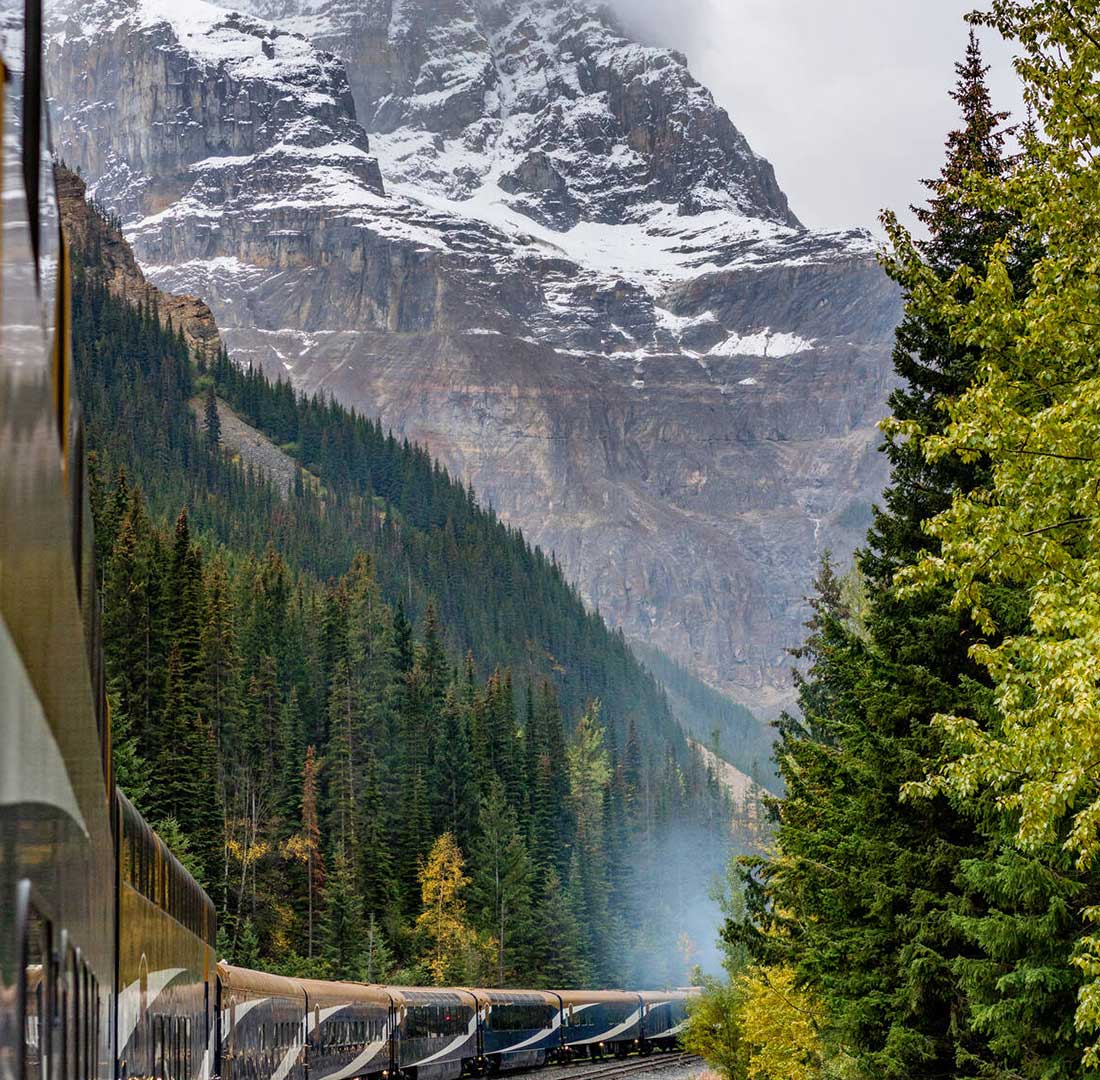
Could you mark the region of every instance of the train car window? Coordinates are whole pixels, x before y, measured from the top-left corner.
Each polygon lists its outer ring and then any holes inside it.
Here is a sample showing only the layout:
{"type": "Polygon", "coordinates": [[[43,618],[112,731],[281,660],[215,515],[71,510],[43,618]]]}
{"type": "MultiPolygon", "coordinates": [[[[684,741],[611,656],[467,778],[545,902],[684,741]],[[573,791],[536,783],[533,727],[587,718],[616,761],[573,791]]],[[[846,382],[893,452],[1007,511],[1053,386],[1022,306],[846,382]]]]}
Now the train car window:
{"type": "Polygon", "coordinates": [[[92,988],[90,973],[86,964],[81,964],[81,972],[83,1016],[82,1021],[83,1043],[82,1060],[84,1069],[81,1080],[93,1080],[94,1074],[92,1063],[93,1044],[91,1038],[91,1034],[94,1024],[94,1015],[96,1008],[96,1003],[91,994],[92,988]]]}
{"type": "Polygon", "coordinates": [[[94,1026],[92,1034],[92,1044],[95,1049],[96,1056],[94,1060],[92,1076],[96,1078],[99,1074],[98,1063],[98,1049],[100,1045],[100,1035],[102,1012],[98,979],[93,976],[92,980],[93,992],[93,1000],[95,1004],[94,1026]]]}
{"type": "Polygon", "coordinates": [[[51,926],[29,902],[29,885],[21,893],[23,924],[23,962],[20,989],[23,1023],[23,1080],[47,1080],[48,1070],[49,1042],[47,1034],[47,1021],[50,1011],[50,978],[52,967],[49,961],[51,949],[51,926]]]}
{"type": "Polygon", "coordinates": [[[500,1031],[513,1031],[539,1029],[548,1026],[550,1019],[550,1010],[547,1005],[538,1003],[495,1004],[490,1014],[490,1029],[500,1031]]]}
{"type": "Polygon", "coordinates": [[[66,968],[63,981],[63,999],[64,1063],[62,1075],[68,1080],[80,1080],[80,1049],[81,1037],[79,975],[78,960],[74,949],[70,947],[66,951],[66,968]]]}

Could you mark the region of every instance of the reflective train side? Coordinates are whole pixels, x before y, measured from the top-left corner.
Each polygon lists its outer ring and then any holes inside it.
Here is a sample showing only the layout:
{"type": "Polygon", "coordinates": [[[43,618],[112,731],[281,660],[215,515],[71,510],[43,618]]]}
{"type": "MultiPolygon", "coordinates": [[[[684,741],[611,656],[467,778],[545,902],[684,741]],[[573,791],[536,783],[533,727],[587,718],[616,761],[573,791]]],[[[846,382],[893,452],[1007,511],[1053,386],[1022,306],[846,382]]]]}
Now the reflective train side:
{"type": "Polygon", "coordinates": [[[42,8],[35,0],[0,0],[0,1080],[111,1080],[114,1074],[115,888],[108,716],[103,693],[89,507],[83,472],[83,443],[79,410],[72,407],[67,263],[55,196],[42,69],[42,8]]]}

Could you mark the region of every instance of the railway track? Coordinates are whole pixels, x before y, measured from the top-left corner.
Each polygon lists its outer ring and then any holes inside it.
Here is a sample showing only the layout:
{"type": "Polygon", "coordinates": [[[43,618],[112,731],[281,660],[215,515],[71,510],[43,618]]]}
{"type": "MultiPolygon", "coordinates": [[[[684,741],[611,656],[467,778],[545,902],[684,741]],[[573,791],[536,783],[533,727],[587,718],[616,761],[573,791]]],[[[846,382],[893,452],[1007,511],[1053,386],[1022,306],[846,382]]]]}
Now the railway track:
{"type": "Polygon", "coordinates": [[[587,1061],[538,1071],[540,1080],[621,1080],[621,1078],[666,1071],[702,1063],[702,1059],[695,1055],[683,1052],[674,1052],[641,1057],[635,1057],[594,1065],[587,1061]]]}

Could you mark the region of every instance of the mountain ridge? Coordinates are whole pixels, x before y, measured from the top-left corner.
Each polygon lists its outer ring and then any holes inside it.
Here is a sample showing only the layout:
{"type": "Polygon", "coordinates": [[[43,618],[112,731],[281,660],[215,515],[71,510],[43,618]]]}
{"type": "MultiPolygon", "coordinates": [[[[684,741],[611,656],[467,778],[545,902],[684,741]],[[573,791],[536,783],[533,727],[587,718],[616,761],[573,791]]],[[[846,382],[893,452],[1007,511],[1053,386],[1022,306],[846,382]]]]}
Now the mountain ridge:
{"type": "MultiPolygon", "coordinates": [[[[790,697],[786,648],[796,640],[812,565],[825,545],[842,555],[857,544],[885,474],[876,429],[891,382],[889,351],[899,298],[875,263],[866,233],[821,234],[735,209],[736,183],[709,208],[690,205],[691,183],[671,201],[639,200],[636,189],[609,184],[609,199],[585,202],[579,180],[549,150],[568,128],[571,157],[622,171],[600,142],[628,129],[570,127],[534,89],[517,133],[501,133],[512,160],[543,152],[566,184],[534,185],[499,184],[507,169],[474,174],[474,195],[458,199],[429,174],[449,148],[442,132],[413,132],[419,146],[443,147],[435,156],[416,153],[394,174],[394,128],[370,135],[356,120],[355,68],[252,16],[207,15],[199,43],[148,16],[163,0],[128,1],[94,21],[70,21],[51,38],[61,76],[59,131],[65,154],[82,168],[100,202],[121,215],[149,278],[173,291],[206,297],[235,356],[310,391],[331,393],[424,445],[544,548],[554,550],[586,598],[637,640],[653,643],[754,707],[770,710],[790,697]],[[285,72],[273,79],[247,66],[287,54],[316,77],[308,89],[285,72]],[[214,55],[231,38],[248,60],[214,55]],[[618,217],[609,208],[619,196],[632,208],[618,217]]],[[[625,44],[609,50],[657,67],[638,93],[652,122],[628,128],[659,141],[683,100],[700,103],[672,53],[625,44]]],[[[596,57],[613,29],[585,14],[579,42],[536,21],[512,20],[499,34],[531,38],[520,54],[579,54],[583,45],[596,57]]],[[[424,6],[370,3],[359,15],[389,29],[395,7],[411,19],[390,60],[443,77],[422,55],[424,6]]],[[[495,124],[484,88],[432,122],[468,135],[474,98],[495,124]]],[[[446,0],[435,23],[468,33],[468,0],[446,0]]],[[[585,90],[569,115],[592,106],[606,120],[602,90],[585,90]]],[[[563,0],[550,6],[567,24],[582,7],[563,0]]],[[[283,4],[281,18],[301,27],[303,6],[283,4]]],[[[709,114],[680,117],[683,124],[722,125],[709,114]]],[[[379,37],[366,34],[355,48],[377,53],[379,37]]],[[[415,115],[398,101],[395,116],[415,115]]]]}

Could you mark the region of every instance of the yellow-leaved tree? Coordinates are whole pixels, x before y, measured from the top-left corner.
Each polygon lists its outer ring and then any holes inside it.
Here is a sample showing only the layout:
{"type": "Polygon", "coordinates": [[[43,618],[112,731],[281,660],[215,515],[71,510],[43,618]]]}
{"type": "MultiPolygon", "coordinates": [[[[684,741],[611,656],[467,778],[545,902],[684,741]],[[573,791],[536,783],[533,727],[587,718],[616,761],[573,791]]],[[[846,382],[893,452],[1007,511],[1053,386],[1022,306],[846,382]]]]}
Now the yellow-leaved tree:
{"type": "Polygon", "coordinates": [[[747,1053],[747,1080],[820,1080],[824,1075],[824,1053],[819,1033],[823,1023],[823,1010],[812,992],[797,985],[794,971],[786,967],[751,967],[739,978],[739,985],[743,998],[740,1010],[742,1036],[747,1053]]]}
{"type": "Polygon", "coordinates": [[[470,881],[464,871],[464,859],[454,835],[447,831],[437,839],[419,873],[423,909],[416,922],[416,929],[426,942],[427,950],[422,959],[435,985],[461,984],[472,975],[477,975],[485,962],[485,952],[491,951],[492,943],[483,941],[467,921],[466,903],[463,894],[470,881]]]}
{"type": "Polygon", "coordinates": [[[825,1014],[818,999],[809,989],[798,986],[794,970],[783,966],[753,966],[727,980],[703,980],[703,993],[690,1003],[690,1020],[682,1040],[686,1050],[699,1055],[725,1080],[816,1080],[842,1076],[843,1059],[837,1055],[828,1068],[821,1033],[825,1014]]]}

